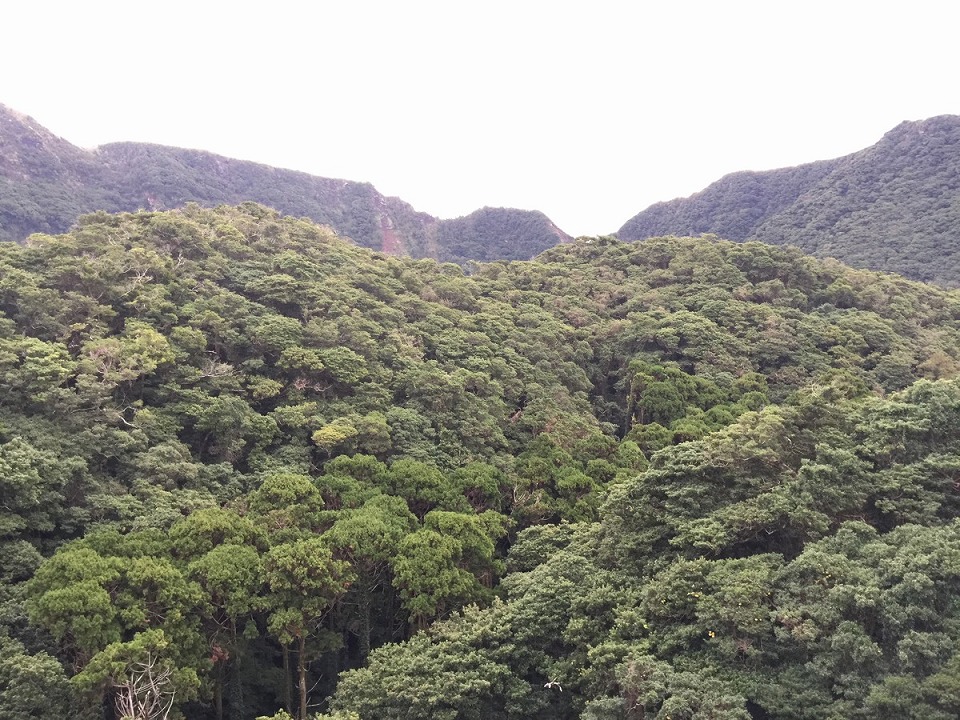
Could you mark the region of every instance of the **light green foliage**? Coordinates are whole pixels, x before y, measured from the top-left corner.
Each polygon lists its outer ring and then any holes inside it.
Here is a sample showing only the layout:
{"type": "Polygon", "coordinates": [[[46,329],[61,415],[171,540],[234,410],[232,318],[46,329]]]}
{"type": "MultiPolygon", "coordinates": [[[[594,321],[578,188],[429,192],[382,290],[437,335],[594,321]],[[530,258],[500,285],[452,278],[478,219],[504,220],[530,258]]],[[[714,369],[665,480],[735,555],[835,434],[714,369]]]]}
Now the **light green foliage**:
{"type": "Polygon", "coordinates": [[[609,623],[611,593],[606,590],[605,575],[576,555],[559,551],[537,570],[509,575],[504,583],[509,602],[495,601],[486,611],[470,607],[400,645],[386,646],[373,652],[366,668],[345,674],[334,699],[334,708],[357,711],[363,717],[505,717],[574,717],[582,702],[578,695],[577,671],[571,667],[570,658],[575,646],[566,639],[594,634],[609,623]],[[589,629],[575,618],[590,617],[589,629]]]}
{"type": "Polygon", "coordinates": [[[80,367],[83,372],[94,377],[100,384],[109,388],[122,383],[128,383],[154,372],[160,364],[174,360],[174,355],[166,338],[148,325],[139,321],[129,320],[120,338],[109,338],[92,340],[85,344],[82,350],[80,367]]]}
{"type": "Polygon", "coordinates": [[[483,600],[487,594],[477,578],[470,572],[460,566],[464,555],[464,544],[456,538],[444,535],[432,529],[423,528],[403,539],[397,549],[397,554],[393,562],[394,584],[398,589],[412,623],[421,628],[431,620],[444,615],[450,610],[464,604],[483,600]]]}
{"type": "Polygon", "coordinates": [[[373,614],[377,603],[383,604],[392,583],[391,564],[398,547],[405,537],[416,530],[418,523],[416,518],[408,509],[402,498],[378,494],[371,497],[358,509],[342,513],[321,539],[338,555],[347,558],[356,577],[350,588],[350,596],[345,599],[347,603],[353,602],[356,607],[356,634],[361,657],[365,658],[369,654],[374,633],[373,614]]]}
{"type": "Polygon", "coordinates": [[[268,612],[267,629],[284,647],[284,653],[288,645],[296,643],[299,705],[298,720],[306,720],[308,697],[307,678],[308,658],[307,640],[319,636],[322,650],[336,649],[339,638],[322,628],[324,617],[331,612],[333,606],[347,591],[354,578],[347,562],[334,559],[329,549],[321,538],[314,537],[273,546],[265,555],[263,561],[264,579],[269,590],[266,606],[268,612]]]}
{"type": "Polygon", "coordinates": [[[120,639],[123,624],[106,588],[119,580],[121,575],[121,563],[115,558],[104,558],[91,548],[71,547],[62,550],[44,564],[30,582],[32,600],[31,613],[35,620],[50,631],[56,639],[68,645],[67,649],[81,664],[101,648],[120,639]]]}
{"type": "Polygon", "coordinates": [[[338,419],[337,421],[325,425],[313,433],[311,438],[316,445],[322,449],[329,455],[333,449],[347,440],[357,436],[359,432],[355,426],[345,419],[338,419]]]}
{"type": "Polygon", "coordinates": [[[60,343],[51,343],[29,337],[18,338],[4,337],[0,342],[0,368],[3,372],[3,383],[16,391],[24,394],[24,399],[40,403],[54,401],[64,396],[62,386],[76,373],[77,364],[71,357],[66,348],[60,343]]]}
{"type": "Polygon", "coordinates": [[[125,692],[137,702],[148,704],[156,702],[163,708],[178,695],[181,701],[195,699],[200,683],[196,669],[183,666],[179,652],[161,630],[150,630],[135,635],[131,641],[111,643],[100,652],[73,678],[73,684],[82,691],[106,693],[110,688],[116,688],[113,692],[122,696],[125,692]],[[154,681],[141,684],[144,677],[154,681]]]}
{"type": "Polygon", "coordinates": [[[269,535],[275,536],[282,541],[289,537],[295,537],[304,532],[320,528],[322,521],[321,511],[325,505],[320,492],[308,476],[291,473],[280,473],[267,476],[259,487],[249,494],[249,507],[251,514],[269,535]]]}
{"type": "Polygon", "coordinates": [[[417,528],[417,521],[401,498],[379,494],[372,497],[355,511],[342,513],[333,525],[323,536],[324,540],[346,554],[353,563],[363,566],[368,564],[377,565],[391,557],[397,546],[404,536],[417,528]]]}
{"type": "Polygon", "coordinates": [[[207,594],[213,604],[221,606],[228,619],[235,623],[259,607],[259,598],[262,581],[262,564],[260,556],[254,548],[243,545],[224,544],[214,548],[188,565],[188,572],[207,594]]]}
{"type": "MultiPolygon", "coordinates": [[[[177,557],[192,559],[202,556],[225,544],[234,545],[247,545],[262,549],[266,547],[267,541],[263,529],[257,526],[250,518],[241,516],[230,510],[218,508],[209,508],[195,511],[172,526],[169,533],[173,552],[177,557]]],[[[267,485],[265,490],[262,485],[260,498],[268,494],[272,485],[267,485]]]]}
{"type": "Polygon", "coordinates": [[[144,662],[145,652],[161,661],[172,673],[172,687],[177,688],[183,701],[194,697],[199,686],[199,675],[206,669],[203,638],[199,631],[202,589],[164,555],[170,547],[162,535],[150,532],[127,535],[105,532],[65,547],[43,566],[29,583],[28,608],[33,619],[51,632],[78,673],[74,679],[76,686],[90,693],[93,703],[116,682],[126,681],[134,665],[144,662]]]}
{"type": "Polygon", "coordinates": [[[412,512],[421,520],[431,509],[440,508],[465,509],[465,502],[437,468],[422,462],[404,459],[394,462],[390,467],[386,480],[390,493],[406,499],[412,512]]]}

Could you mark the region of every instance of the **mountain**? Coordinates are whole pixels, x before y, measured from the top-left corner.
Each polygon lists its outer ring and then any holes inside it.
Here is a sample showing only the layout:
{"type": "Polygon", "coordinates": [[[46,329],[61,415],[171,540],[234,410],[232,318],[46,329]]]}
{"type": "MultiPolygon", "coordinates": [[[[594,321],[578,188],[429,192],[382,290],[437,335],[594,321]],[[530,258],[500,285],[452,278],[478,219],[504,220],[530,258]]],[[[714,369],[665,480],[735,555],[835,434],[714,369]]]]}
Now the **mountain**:
{"type": "Polygon", "coordinates": [[[328,226],[362,246],[394,254],[456,261],[528,259],[554,244],[571,239],[539,211],[484,208],[462,219],[439,219],[417,211],[398,198],[385,197],[370,184],[322,177],[224,157],[207,152],[140,143],[112,143],[90,151],[75,147],[29,118],[0,105],[0,240],[21,240],[34,232],[63,233],[83,214],[97,210],[122,211],[173,209],[192,201],[207,206],[253,201],[273,207],[288,215],[307,217],[328,226]]]}
{"type": "Polygon", "coordinates": [[[552,223],[543,213],[505,208],[495,208],[485,207],[465,217],[442,221],[436,225],[436,243],[447,255],[444,259],[460,262],[467,260],[477,260],[487,262],[502,259],[519,259],[527,255],[531,248],[536,248],[535,255],[560,243],[568,242],[570,238],[552,223]]]}
{"type": "Polygon", "coordinates": [[[103,179],[104,170],[95,153],[83,150],[52,134],[33,120],[0,105],[0,241],[19,240],[34,232],[55,233],[64,232],[80,214],[98,209],[115,211],[124,208],[122,200],[103,179]]]}
{"type": "Polygon", "coordinates": [[[902,123],[869,148],[842,158],[764,172],[741,172],[728,175],[695,195],[653,205],[626,222],[617,234],[626,241],[669,234],[690,235],[712,233],[737,242],[750,239],[781,245],[792,245],[819,257],[834,257],[852,266],[888,271],[954,288],[960,284],[960,116],[942,116],[920,121],[902,123]]]}

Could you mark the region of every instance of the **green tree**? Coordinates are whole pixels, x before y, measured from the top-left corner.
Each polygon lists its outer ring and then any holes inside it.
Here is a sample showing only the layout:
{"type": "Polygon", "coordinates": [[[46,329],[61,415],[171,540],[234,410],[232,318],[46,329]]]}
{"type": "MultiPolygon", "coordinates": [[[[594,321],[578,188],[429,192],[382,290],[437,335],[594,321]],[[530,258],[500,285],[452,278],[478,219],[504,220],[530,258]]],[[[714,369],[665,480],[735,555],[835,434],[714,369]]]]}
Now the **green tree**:
{"type": "Polygon", "coordinates": [[[400,544],[406,536],[416,530],[418,522],[403,500],[394,496],[376,495],[368,500],[358,509],[341,515],[322,538],[338,556],[348,560],[356,577],[344,602],[355,602],[358,619],[357,633],[361,660],[365,661],[371,650],[372,620],[373,606],[377,593],[390,586],[392,581],[391,562],[400,544]]]}
{"type": "Polygon", "coordinates": [[[321,629],[325,618],[346,592],[354,578],[347,562],[334,559],[330,550],[320,537],[316,537],[273,546],[263,558],[264,579],[269,591],[267,598],[268,630],[280,643],[284,650],[285,667],[288,666],[288,648],[295,643],[297,655],[298,720],[307,720],[308,693],[307,678],[308,663],[307,642],[311,637],[318,641],[322,651],[335,649],[333,633],[321,629]]]}
{"type": "Polygon", "coordinates": [[[7,720],[29,720],[33,718],[82,718],[83,714],[76,708],[74,695],[63,667],[55,658],[46,653],[29,654],[21,643],[0,633],[0,712],[0,716],[7,720]]]}

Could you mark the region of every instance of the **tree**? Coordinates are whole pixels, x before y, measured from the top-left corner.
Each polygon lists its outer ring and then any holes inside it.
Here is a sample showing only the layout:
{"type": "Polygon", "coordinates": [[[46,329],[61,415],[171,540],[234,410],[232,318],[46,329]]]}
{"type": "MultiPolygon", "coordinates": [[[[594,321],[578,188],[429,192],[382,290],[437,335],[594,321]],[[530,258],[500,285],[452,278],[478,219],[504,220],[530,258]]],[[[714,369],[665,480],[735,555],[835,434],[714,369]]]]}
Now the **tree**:
{"type": "Polygon", "coordinates": [[[202,589],[205,595],[205,606],[202,612],[203,627],[209,644],[214,676],[214,706],[217,720],[221,720],[223,716],[224,686],[230,678],[229,672],[235,679],[239,674],[239,665],[247,660],[247,638],[255,633],[254,617],[263,605],[263,561],[256,547],[237,544],[224,544],[213,547],[203,555],[193,560],[187,567],[188,574],[202,589]]]}
{"type": "Polygon", "coordinates": [[[399,545],[393,563],[394,583],[409,614],[411,623],[418,629],[424,629],[430,621],[463,604],[483,599],[485,593],[477,578],[458,564],[463,555],[463,544],[455,538],[443,535],[431,529],[424,528],[405,537],[399,545]]]}
{"type": "Polygon", "coordinates": [[[355,712],[361,717],[376,717],[388,720],[481,720],[494,717],[534,717],[523,712],[540,708],[526,700],[531,688],[508,665],[509,634],[502,607],[496,607],[482,615],[475,609],[467,609],[463,618],[455,617],[428,633],[419,633],[405,643],[388,645],[373,651],[367,667],[343,674],[331,707],[338,712],[355,712]]]}
{"type": "Polygon", "coordinates": [[[339,556],[348,560],[356,576],[348,598],[355,598],[359,619],[358,636],[361,661],[365,661],[371,650],[371,624],[374,595],[385,586],[390,587],[390,568],[398,547],[405,537],[416,529],[417,521],[403,500],[394,496],[376,495],[370,499],[359,509],[342,514],[328,531],[323,536],[323,540],[339,556]]]}
{"type": "Polygon", "coordinates": [[[274,546],[265,554],[263,562],[264,578],[269,590],[267,601],[268,617],[267,626],[272,635],[277,638],[284,649],[285,667],[287,663],[289,645],[296,643],[299,705],[298,720],[307,720],[308,693],[307,680],[308,659],[307,650],[307,638],[320,637],[323,649],[332,649],[332,634],[321,630],[324,619],[348,589],[354,577],[347,562],[334,559],[330,550],[320,537],[314,537],[274,546]]]}
{"type": "Polygon", "coordinates": [[[151,630],[136,634],[131,641],[114,643],[103,649],[74,679],[74,683],[83,690],[105,692],[112,696],[117,716],[123,720],[166,720],[175,714],[174,703],[179,694],[181,701],[195,698],[200,682],[195,669],[177,666],[175,651],[172,657],[170,643],[161,630],[151,630]]]}
{"type": "Polygon", "coordinates": [[[28,585],[27,608],[33,621],[47,629],[58,643],[80,678],[79,683],[96,699],[110,692],[115,682],[125,683],[131,664],[145,662],[145,653],[152,652],[169,664],[180,702],[196,698],[200,676],[207,668],[207,644],[200,630],[203,591],[169,557],[169,543],[162,533],[147,531],[123,535],[114,531],[101,531],[66,546],[42,565],[28,585]]]}
{"type": "Polygon", "coordinates": [[[272,542],[284,542],[308,532],[321,530],[323,523],[322,511],[324,506],[323,499],[318,489],[308,476],[292,473],[275,473],[264,478],[260,486],[249,495],[249,506],[251,517],[265,529],[272,542]]]}
{"type": "Polygon", "coordinates": [[[77,711],[72,690],[62,665],[53,657],[46,653],[28,654],[22,644],[0,632],[0,717],[4,720],[31,720],[35,718],[61,718],[82,717],[82,713],[77,711]]]}
{"type": "Polygon", "coordinates": [[[24,536],[35,537],[51,533],[63,517],[63,489],[68,480],[68,469],[51,454],[39,450],[21,437],[15,437],[8,442],[0,444],[0,494],[4,499],[0,509],[0,537],[13,538],[24,536]]]}

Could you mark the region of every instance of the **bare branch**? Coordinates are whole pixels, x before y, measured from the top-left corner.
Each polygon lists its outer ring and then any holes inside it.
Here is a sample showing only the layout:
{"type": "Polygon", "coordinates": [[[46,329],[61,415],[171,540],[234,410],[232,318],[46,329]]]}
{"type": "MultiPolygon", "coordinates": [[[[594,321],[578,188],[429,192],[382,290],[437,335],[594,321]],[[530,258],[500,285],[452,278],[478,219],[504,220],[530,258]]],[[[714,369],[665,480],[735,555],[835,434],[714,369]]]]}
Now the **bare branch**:
{"type": "Polygon", "coordinates": [[[121,720],[168,720],[174,702],[175,692],[172,688],[172,670],[168,667],[157,668],[157,659],[149,653],[146,661],[132,664],[125,682],[114,681],[114,685],[117,690],[115,701],[116,711],[121,720]]]}

